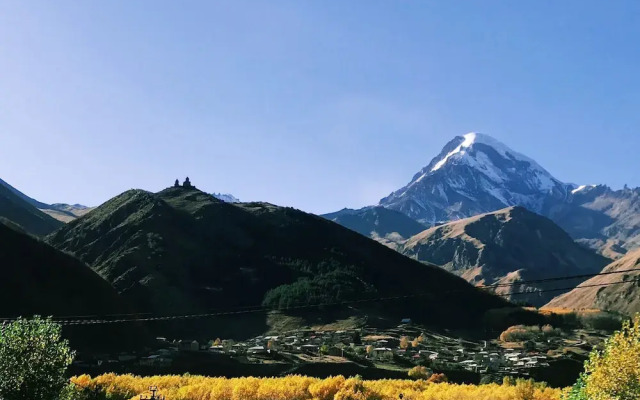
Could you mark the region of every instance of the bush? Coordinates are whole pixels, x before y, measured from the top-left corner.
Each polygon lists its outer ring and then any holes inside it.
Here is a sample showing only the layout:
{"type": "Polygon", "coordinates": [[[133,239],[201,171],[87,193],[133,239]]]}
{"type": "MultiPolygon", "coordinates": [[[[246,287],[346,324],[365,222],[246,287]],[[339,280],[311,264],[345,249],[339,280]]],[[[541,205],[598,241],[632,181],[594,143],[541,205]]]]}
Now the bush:
{"type": "Polygon", "coordinates": [[[413,379],[427,379],[433,374],[426,367],[422,366],[418,366],[411,368],[408,372],[408,376],[413,379]]]}
{"type": "Polygon", "coordinates": [[[432,375],[431,375],[427,381],[427,382],[432,383],[444,383],[448,382],[448,380],[447,376],[443,373],[436,373],[432,375]]]}
{"type": "Polygon", "coordinates": [[[534,341],[543,338],[562,336],[562,329],[554,328],[548,324],[541,328],[538,326],[530,326],[518,325],[509,327],[509,328],[501,333],[500,340],[506,342],[519,342],[534,341]]]}
{"type": "Polygon", "coordinates": [[[591,314],[583,315],[580,319],[582,324],[585,328],[597,330],[614,331],[621,329],[622,325],[622,321],[621,318],[615,315],[607,313],[600,313],[596,314],[591,314]]]}

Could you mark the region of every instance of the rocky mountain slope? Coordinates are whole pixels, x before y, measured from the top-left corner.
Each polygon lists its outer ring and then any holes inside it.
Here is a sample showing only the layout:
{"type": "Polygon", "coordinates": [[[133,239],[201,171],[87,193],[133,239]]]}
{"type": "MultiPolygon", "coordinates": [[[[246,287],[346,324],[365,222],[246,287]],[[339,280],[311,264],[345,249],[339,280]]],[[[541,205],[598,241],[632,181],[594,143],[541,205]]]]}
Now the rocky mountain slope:
{"type": "MultiPolygon", "coordinates": [[[[557,297],[548,303],[546,307],[556,307],[576,309],[599,309],[617,312],[630,316],[640,311],[640,283],[636,281],[640,279],[640,272],[635,272],[616,273],[608,275],[602,275],[594,277],[582,283],[575,289],[557,297]],[[622,284],[610,284],[622,281],[632,281],[622,284]]],[[[640,268],[640,249],[629,252],[623,257],[613,262],[604,268],[602,272],[614,272],[640,268]]]]}
{"type": "Polygon", "coordinates": [[[139,190],[128,191],[110,200],[82,218],[71,222],[47,238],[49,243],[80,258],[109,281],[120,293],[143,311],[162,312],[188,312],[263,304],[270,309],[400,294],[429,293],[426,297],[358,305],[374,314],[383,314],[398,318],[409,317],[436,325],[474,325],[487,309],[505,305],[502,300],[478,290],[438,267],[419,263],[335,223],[297,210],[263,203],[224,203],[197,189],[177,187],[167,189],[155,194],[139,190]]]}
{"type": "Polygon", "coordinates": [[[564,228],[575,238],[584,245],[597,250],[607,257],[617,258],[629,251],[640,247],[640,188],[631,189],[627,188],[615,191],[604,185],[585,185],[573,190],[569,203],[559,204],[548,210],[548,215],[564,228]]]}
{"type": "MultiPolygon", "coordinates": [[[[520,207],[511,207],[505,209],[452,222],[428,229],[410,238],[400,246],[399,251],[408,256],[418,260],[438,265],[474,284],[483,285],[504,284],[562,276],[597,273],[610,261],[575,243],[570,236],[550,220],[520,207]]],[[[538,306],[544,305],[559,292],[538,293],[538,291],[570,286],[580,283],[584,279],[549,283],[524,284],[497,288],[496,293],[509,294],[515,292],[530,292],[530,294],[510,296],[513,301],[525,301],[538,306]]]]}
{"type": "Polygon", "coordinates": [[[0,217],[4,218],[20,226],[27,232],[34,235],[41,236],[50,233],[62,225],[61,222],[42,212],[28,201],[28,198],[5,182],[0,179],[0,217]]]}

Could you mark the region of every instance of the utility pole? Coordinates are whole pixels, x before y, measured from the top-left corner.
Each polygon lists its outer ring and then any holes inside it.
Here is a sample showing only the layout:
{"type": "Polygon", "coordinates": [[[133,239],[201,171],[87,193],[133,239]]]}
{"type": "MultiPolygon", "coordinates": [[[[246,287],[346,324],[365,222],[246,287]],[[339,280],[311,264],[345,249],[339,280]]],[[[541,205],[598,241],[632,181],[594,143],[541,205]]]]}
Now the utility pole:
{"type": "Polygon", "coordinates": [[[165,397],[163,396],[156,396],[156,394],[158,390],[157,386],[151,386],[150,385],[149,390],[151,393],[150,397],[143,397],[143,395],[140,395],[140,400],[165,400],[165,397]]]}

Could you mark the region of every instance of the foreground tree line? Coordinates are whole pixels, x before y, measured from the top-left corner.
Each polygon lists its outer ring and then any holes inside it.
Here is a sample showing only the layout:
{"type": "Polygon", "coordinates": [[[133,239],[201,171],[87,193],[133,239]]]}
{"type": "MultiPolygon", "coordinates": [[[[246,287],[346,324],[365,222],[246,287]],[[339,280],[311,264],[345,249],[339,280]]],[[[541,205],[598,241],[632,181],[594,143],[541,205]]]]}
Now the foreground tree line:
{"type": "Polygon", "coordinates": [[[585,371],[574,386],[565,390],[549,388],[544,384],[526,380],[505,379],[503,384],[461,385],[448,383],[444,377],[431,376],[426,370],[412,369],[409,375],[413,380],[382,380],[368,381],[340,376],[323,379],[301,376],[291,376],[280,378],[241,378],[231,379],[184,375],[173,376],[138,377],[130,375],[105,374],[94,378],[86,375],[65,379],[65,373],[74,356],[67,342],[61,338],[61,327],[50,320],[36,317],[29,320],[23,319],[0,326],[0,400],[136,400],[151,386],[157,386],[167,400],[386,400],[401,398],[415,400],[640,400],[640,316],[625,322],[622,328],[608,339],[603,351],[594,351],[585,365],[585,371]]]}

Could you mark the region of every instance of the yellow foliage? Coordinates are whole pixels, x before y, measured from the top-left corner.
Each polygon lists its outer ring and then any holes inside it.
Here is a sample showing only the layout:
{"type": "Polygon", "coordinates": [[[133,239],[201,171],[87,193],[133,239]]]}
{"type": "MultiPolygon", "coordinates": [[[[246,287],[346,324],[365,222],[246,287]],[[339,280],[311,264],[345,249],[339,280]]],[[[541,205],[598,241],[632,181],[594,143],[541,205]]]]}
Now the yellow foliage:
{"type": "Polygon", "coordinates": [[[638,313],[632,322],[626,321],[621,329],[609,338],[606,343],[603,351],[592,351],[589,361],[585,365],[585,391],[589,399],[598,400],[609,400],[613,399],[626,400],[640,398],[640,317],[638,313]]]}
{"type": "Polygon", "coordinates": [[[426,367],[422,366],[415,366],[408,371],[408,375],[410,378],[417,379],[427,379],[432,375],[431,373],[426,367]]]}
{"type": "Polygon", "coordinates": [[[492,384],[479,386],[444,383],[430,383],[424,380],[374,380],[370,381],[353,378],[346,379],[341,376],[322,379],[300,376],[289,376],[282,378],[214,378],[198,376],[166,376],[138,377],[130,375],[105,374],[94,378],[84,375],[72,378],[72,382],[80,389],[96,390],[112,400],[137,400],[140,394],[146,394],[149,386],[158,386],[160,395],[165,395],[167,400],[355,400],[396,400],[402,392],[404,399],[410,400],[560,400],[561,390],[530,385],[525,383],[516,386],[492,384]]]}

